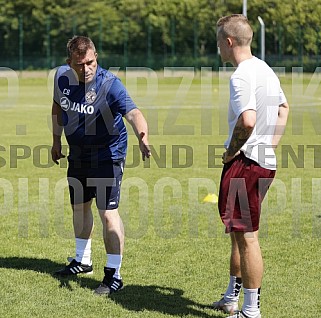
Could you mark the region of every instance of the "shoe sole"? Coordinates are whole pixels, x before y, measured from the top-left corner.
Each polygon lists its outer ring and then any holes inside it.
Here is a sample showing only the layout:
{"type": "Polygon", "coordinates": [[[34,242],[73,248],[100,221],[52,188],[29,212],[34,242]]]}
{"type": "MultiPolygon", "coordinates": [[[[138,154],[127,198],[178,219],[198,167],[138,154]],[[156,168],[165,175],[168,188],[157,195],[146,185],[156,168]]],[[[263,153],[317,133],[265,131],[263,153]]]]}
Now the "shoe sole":
{"type": "Polygon", "coordinates": [[[229,308],[229,306],[224,305],[226,306],[217,307],[213,305],[215,304],[212,304],[212,308],[216,311],[217,311],[232,315],[239,310],[237,309],[239,308],[233,309],[235,308],[229,308]]]}
{"type": "Polygon", "coordinates": [[[78,274],[82,275],[92,275],[93,273],[93,271],[89,272],[81,273],[78,274]]]}
{"type": "Polygon", "coordinates": [[[93,295],[100,297],[101,296],[105,296],[109,297],[109,296],[114,294],[118,292],[123,290],[124,288],[124,286],[121,287],[121,288],[114,292],[110,293],[96,293],[94,290],[93,295]]]}
{"type": "Polygon", "coordinates": [[[82,272],[74,274],[73,273],[69,274],[54,273],[54,276],[67,277],[69,277],[81,275],[92,275],[93,273],[93,271],[89,271],[91,272],[82,272]]]}

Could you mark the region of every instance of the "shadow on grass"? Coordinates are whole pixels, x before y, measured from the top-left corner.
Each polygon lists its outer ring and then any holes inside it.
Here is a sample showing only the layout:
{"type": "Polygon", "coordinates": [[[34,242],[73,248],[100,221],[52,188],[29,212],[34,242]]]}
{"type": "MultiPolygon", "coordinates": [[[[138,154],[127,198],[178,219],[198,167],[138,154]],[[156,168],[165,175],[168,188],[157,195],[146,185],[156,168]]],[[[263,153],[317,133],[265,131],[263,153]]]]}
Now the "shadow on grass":
{"type": "Polygon", "coordinates": [[[54,275],[54,272],[64,266],[64,264],[54,262],[48,259],[27,258],[23,257],[9,257],[5,258],[0,256],[0,268],[14,269],[19,270],[29,270],[40,273],[49,274],[60,282],[60,287],[65,288],[72,290],[72,286],[70,285],[70,281],[77,282],[81,287],[85,288],[94,289],[99,285],[100,281],[95,280],[89,277],[91,275],[74,276],[70,277],[61,277],[54,275]]]}
{"type": "MultiPolygon", "coordinates": [[[[125,287],[121,292],[111,295],[109,299],[125,309],[137,312],[146,310],[153,312],[158,312],[170,315],[177,316],[193,315],[197,317],[210,318],[223,318],[224,316],[210,308],[210,306],[197,303],[185,297],[183,290],[174,288],[157,286],[155,285],[150,286],[130,285],[125,285],[125,287]]],[[[60,277],[52,274],[64,265],[48,259],[43,259],[19,257],[0,257],[0,268],[20,270],[30,270],[38,273],[49,274],[60,282],[60,287],[72,290],[71,281],[76,282],[80,287],[87,288],[92,290],[98,286],[100,282],[91,278],[87,275],[68,277],[60,277]]]]}
{"type": "Polygon", "coordinates": [[[111,295],[110,297],[116,304],[121,305],[124,309],[137,312],[142,311],[160,312],[169,315],[178,316],[193,315],[197,317],[212,318],[220,318],[227,317],[215,311],[209,306],[197,303],[183,296],[184,291],[180,289],[153,285],[149,286],[129,285],[125,285],[124,289],[120,292],[111,295]],[[208,309],[209,314],[203,310],[208,309]]]}

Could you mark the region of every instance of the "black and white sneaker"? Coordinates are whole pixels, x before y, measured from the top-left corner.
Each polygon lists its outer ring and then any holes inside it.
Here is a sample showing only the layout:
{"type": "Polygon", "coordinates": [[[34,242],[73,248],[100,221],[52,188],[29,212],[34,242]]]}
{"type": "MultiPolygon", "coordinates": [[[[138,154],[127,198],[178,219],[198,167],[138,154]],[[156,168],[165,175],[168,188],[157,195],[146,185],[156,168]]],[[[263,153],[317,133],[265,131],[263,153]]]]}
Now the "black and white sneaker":
{"type": "MultiPolygon", "coordinates": [[[[233,315],[226,318],[247,318],[249,317],[245,315],[242,311],[239,311],[237,312],[233,315]]],[[[256,317],[255,315],[255,318],[261,318],[261,314],[259,312],[256,317]]]]}
{"type": "MultiPolygon", "coordinates": [[[[67,276],[81,274],[91,274],[93,273],[93,269],[92,265],[86,265],[76,261],[75,259],[72,259],[71,262],[62,269],[55,272],[55,275],[62,276],[67,276]]],[[[70,260],[69,257],[68,260],[70,260]]]]}
{"type": "Polygon", "coordinates": [[[104,267],[104,271],[105,275],[104,278],[102,282],[99,286],[94,292],[95,295],[99,295],[99,296],[103,295],[107,295],[107,296],[120,290],[123,289],[123,283],[121,279],[118,279],[112,276],[114,275],[116,270],[114,268],[110,268],[104,267]]]}

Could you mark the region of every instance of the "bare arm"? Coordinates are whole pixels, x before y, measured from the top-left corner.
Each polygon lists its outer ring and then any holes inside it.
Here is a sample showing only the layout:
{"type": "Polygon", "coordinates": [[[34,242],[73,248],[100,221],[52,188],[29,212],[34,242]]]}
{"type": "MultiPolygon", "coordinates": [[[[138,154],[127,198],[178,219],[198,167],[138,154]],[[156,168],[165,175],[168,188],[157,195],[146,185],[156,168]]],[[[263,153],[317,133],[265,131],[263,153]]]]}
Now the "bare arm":
{"type": "Polygon", "coordinates": [[[279,110],[278,117],[274,134],[272,141],[272,145],[274,149],[277,148],[278,144],[279,144],[280,140],[284,133],[288,117],[289,111],[289,107],[288,103],[284,103],[279,106],[279,110]]]}
{"type": "Polygon", "coordinates": [[[51,151],[52,160],[57,164],[58,164],[58,160],[65,157],[61,152],[61,138],[63,130],[62,117],[62,112],[61,108],[58,104],[53,101],[52,108],[52,125],[53,141],[53,145],[51,151]]]}
{"type": "Polygon", "coordinates": [[[223,164],[227,163],[233,159],[237,155],[238,155],[241,148],[245,143],[251,135],[256,123],[256,111],[252,110],[245,110],[239,117],[234,129],[233,134],[229,146],[227,150],[223,155],[223,164]]]}
{"type": "Polygon", "coordinates": [[[145,158],[149,158],[151,154],[149,145],[148,140],[148,126],[146,121],[143,115],[139,109],[135,108],[127,113],[125,116],[126,119],[130,124],[132,126],[135,133],[139,141],[139,146],[142,153],[142,159],[145,160],[145,158]]]}

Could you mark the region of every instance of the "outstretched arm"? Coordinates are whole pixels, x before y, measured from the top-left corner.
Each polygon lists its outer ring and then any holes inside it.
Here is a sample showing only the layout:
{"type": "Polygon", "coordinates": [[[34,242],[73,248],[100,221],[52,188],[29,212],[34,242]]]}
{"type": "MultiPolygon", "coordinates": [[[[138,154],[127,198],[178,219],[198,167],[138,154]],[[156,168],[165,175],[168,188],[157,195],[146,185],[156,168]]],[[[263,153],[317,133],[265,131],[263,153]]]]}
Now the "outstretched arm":
{"type": "Polygon", "coordinates": [[[146,121],[143,115],[139,109],[135,108],[127,113],[125,116],[126,119],[130,124],[133,128],[134,131],[139,141],[139,146],[142,153],[142,159],[145,160],[145,158],[149,158],[151,154],[148,139],[148,126],[146,121]]]}

